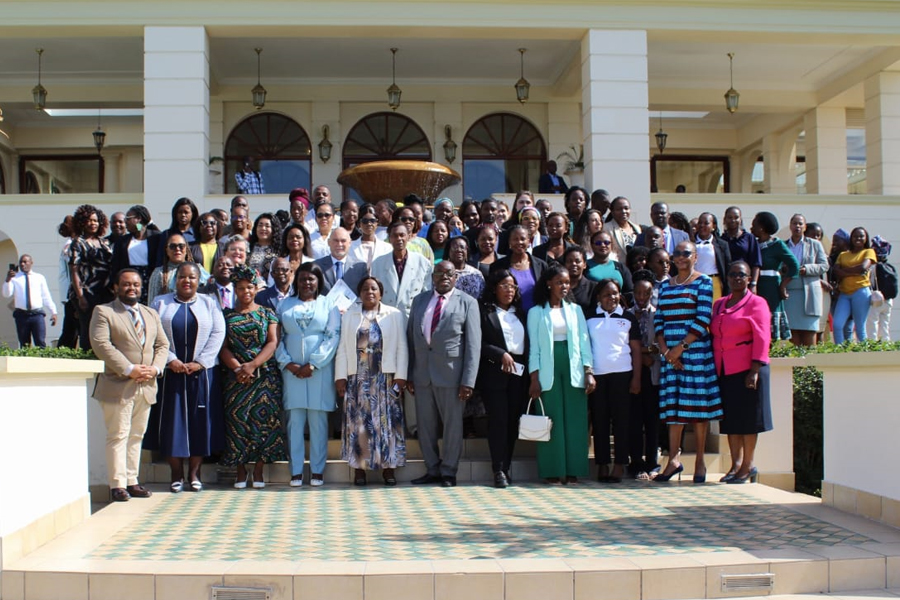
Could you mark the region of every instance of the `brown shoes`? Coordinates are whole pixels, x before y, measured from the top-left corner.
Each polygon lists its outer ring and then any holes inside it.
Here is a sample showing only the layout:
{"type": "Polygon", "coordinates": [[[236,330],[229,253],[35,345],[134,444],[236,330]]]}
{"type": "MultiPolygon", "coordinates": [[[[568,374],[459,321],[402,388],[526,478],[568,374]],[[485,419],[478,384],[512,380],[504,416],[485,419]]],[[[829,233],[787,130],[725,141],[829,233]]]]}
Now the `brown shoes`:
{"type": "Polygon", "coordinates": [[[124,502],[129,501],[131,497],[129,493],[123,488],[113,488],[110,490],[112,501],[117,502],[124,502]]]}
{"type": "Polygon", "coordinates": [[[152,492],[144,487],[138,484],[130,486],[126,488],[127,492],[131,497],[140,498],[149,498],[152,494],[152,492]]]}

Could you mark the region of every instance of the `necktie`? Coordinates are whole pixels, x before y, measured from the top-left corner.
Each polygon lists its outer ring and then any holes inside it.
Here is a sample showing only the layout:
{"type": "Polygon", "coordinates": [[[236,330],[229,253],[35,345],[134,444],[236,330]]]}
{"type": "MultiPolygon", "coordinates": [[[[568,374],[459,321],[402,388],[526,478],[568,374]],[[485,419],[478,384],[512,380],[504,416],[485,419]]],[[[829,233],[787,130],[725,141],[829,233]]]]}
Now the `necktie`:
{"type": "Polygon", "coordinates": [[[431,335],[433,335],[439,323],[441,315],[444,299],[444,295],[439,295],[436,304],[434,308],[431,325],[431,335]]]}
{"type": "Polygon", "coordinates": [[[26,310],[31,311],[33,308],[31,297],[30,279],[28,273],[25,273],[25,284],[26,306],[26,310]]]}
{"type": "Polygon", "coordinates": [[[665,230],[663,230],[663,241],[662,248],[668,250],[666,251],[670,251],[668,245],[668,238],[667,234],[665,230]]]}
{"type": "Polygon", "coordinates": [[[336,281],[342,280],[343,278],[343,264],[341,261],[337,261],[336,263],[335,261],[335,267],[336,281]]]}
{"type": "Polygon", "coordinates": [[[131,315],[135,332],[142,345],[146,342],[145,334],[143,321],[140,316],[136,308],[129,307],[128,309],[131,315]]]}
{"type": "Polygon", "coordinates": [[[220,288],[221,296],[221,302],[223,308],[231,308],[229,295],[229,291],[227,287],[220,288]]]}

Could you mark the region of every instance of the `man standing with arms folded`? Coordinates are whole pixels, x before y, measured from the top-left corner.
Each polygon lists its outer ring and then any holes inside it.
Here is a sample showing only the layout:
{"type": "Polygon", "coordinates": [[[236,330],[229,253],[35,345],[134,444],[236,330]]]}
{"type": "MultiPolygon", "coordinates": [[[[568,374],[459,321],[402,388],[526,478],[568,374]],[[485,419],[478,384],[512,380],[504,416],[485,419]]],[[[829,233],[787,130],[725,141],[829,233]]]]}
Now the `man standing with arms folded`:
{"type": "Polygon", "coordinates": [[[413,484],[441,483],[443,487],[456,487],[456,476],[463,443],[463,410],[466,402],[471,399],[479,365],[481,349],[480,313],[476,299],[455,289],[456,269],[451,261],[442,261],[435,266],[433,274],[433,291],[424,291],[413,300],[407,330],[409,345],[409,374],[408,387],[415,397],[420,443],[427,471],[425,475],[412,480],[413,484]],[[443,457],[439,451],[438,440],[443,437],[443,457]]]}
{"type": "Polygon", "coordinates": [[[46,315],[44,307],[51,312],[51,325],[55,327],[57,320],[57,310],[50,294],[46,280],[42,274],[32,272],[33,260],[30,255],[22,254],[18,264],[18,272],[10,267],[2,291],[3,298],[14,296],[14,316],[20,348],[33,344],[39,347],[45,347],[46,326],[44,320],[46,315]]]}
{"type": "Polygon", "coordinates": [[[93,351],[105,364],[105,371],[97,377],[93,397],[100,401],[106,427],[106,458],[112,501],[127,502],[131,497],[148,498],[152,493],[138,483],[138,475],[142,442],[147,426],[151,405],[156,402],[158,378],[167,365],[169,345],[157,313],[138,302],[141,295],[142,279],[135,269],[127,268],[118,273],[114,288],[116,298],[113,302],[97,306],[93,312],[90,325],[90,337],[93,351]]]}

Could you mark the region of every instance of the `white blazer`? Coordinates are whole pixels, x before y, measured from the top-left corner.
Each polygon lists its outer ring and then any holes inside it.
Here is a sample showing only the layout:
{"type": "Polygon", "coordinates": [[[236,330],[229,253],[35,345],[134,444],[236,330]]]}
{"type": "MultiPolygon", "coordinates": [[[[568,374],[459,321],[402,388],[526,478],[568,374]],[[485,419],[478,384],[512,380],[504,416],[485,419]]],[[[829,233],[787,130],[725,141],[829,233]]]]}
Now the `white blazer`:
{"type": "MultiPolygon", "coordinates": [[[[405,315],[397,309],[381,302],[375,318],[382,335],[382,372],[392,374],[396,378],[406,380],[408,365],[408,350],[405,315]]],[[[335,380],[345,379],[357,373],[357,335],[362,319],[362,304],[356,301],[342,317],[341,336],[335,359],[335,380]]]]}

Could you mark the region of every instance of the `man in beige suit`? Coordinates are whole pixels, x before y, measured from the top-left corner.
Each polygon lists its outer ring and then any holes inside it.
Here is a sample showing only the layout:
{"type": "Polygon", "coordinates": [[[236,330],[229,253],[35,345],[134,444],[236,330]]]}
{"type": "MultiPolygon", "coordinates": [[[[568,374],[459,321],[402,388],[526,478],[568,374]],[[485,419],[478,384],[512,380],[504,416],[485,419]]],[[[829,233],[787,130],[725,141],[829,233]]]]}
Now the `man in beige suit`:
{"type": "Polygon", "coordinates": [[[135,269],[124,269],[118,273],[114,288],[116,297],[113,302],[97,306],[93,312],[90,324],[90,335],[93,351],[105,364],[105,371],[98,376],[93,395],[101,404],[107,431],[106,455],[112,500],[122,502],[127,501],[132,497],[147,498],[152,493],[137,482],[142,442],[147,426],[151,405],[156,402],[157,386],[156,380],[162,374],[167,362],[169,344],[156,312],[138,303],[141,293],[142,278],[135,269]]]}

